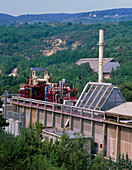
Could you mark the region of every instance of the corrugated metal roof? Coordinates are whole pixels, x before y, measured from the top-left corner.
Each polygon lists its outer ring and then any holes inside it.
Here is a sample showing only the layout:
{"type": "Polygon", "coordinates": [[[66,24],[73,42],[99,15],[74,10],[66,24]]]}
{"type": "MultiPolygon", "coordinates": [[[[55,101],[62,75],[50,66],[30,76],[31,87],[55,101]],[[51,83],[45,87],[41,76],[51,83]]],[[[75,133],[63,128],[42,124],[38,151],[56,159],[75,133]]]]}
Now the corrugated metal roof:
{"type": "MultiPolygon", "coordinates": [[[[99,58],[83,58],[85,59],[81,59],[76,62],[77,65],[79,65],[83,63],[87,63],[88,62],[92,70],[95,70],[93,71],[98,72],[99,62],[99,58]]],[[[111,61],[115,59],[113,58],[103,58],[103,66],[104,66],[111,61]]]]}
{"type": "Polygon", "coordinates": [[[117,114],[115,115],[119,114],[119,115],[132,117],[132,102],[127,102],[125,103],[124,103],[107,111],[104,113],[108,114],[106,113],[111,114],[117,114]]]}
{"type": "Polygon", "coordinates": [[[120,67],[120,64],[117,62],[109,62],[103,66],[103,73],[109,73],[113,70],[112,69],[116,70],[117,67],[120,67]]]}

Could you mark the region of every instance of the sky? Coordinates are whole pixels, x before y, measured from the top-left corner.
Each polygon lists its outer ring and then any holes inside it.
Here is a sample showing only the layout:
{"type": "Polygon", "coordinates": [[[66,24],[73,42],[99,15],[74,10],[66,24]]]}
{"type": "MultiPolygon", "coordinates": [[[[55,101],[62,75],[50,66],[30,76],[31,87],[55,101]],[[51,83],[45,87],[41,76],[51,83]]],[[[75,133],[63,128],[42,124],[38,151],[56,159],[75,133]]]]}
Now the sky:
{"type": "Polygon", "coordinates": [[[132,0],[0,0],[0,13],[4,13],[16,16],[24,14],[36,14],[55,13],[70,13],[87,12],[92,11],[109,9],[118,8],[132,8],[132,0]]]}

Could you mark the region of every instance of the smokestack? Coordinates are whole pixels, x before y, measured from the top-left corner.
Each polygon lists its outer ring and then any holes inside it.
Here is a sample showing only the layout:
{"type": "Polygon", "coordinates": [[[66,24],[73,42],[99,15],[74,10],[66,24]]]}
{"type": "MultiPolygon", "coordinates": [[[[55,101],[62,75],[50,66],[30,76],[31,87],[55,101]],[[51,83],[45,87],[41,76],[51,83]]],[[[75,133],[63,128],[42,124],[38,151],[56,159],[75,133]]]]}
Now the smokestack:
{"type": "Polygon", "coordinates": [[[105,30],[101,29],[99,31],[99,45],[98,43],[99,47],[99,69],[98,78],[98,82],[101,83],[103,82],[103,54],[104,40],[104,31],[105,30]]]}

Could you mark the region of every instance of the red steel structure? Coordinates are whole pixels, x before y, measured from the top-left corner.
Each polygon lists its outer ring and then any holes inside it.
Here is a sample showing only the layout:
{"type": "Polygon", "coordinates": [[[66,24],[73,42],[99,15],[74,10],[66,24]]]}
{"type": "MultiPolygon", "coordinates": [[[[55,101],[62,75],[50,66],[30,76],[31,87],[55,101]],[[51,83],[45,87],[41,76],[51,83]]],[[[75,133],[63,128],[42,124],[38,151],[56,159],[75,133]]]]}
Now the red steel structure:
{"type": "Polygon", "coordinates": [[[27,79],[27,84],[24,85],[23,83],[22,87],[20,84],[20,90],[17,91],[18,94],[20,94],[20,96],[25,98],[29,98],[51,102],[59,103],[63,104],[65,100],[66,101],[76,101],[77,99],[77,90],[75,90],[75,88],[70,89],[66,83],[65,84],[65,79],[64,79],[58,83],[50,83],[50,78],[46,70],[42,68],[31,68],[32,72],[32,77],[31,75],[29,79],[27,79]],[[45,78],[41,79],[37,76],[35,71],[44,71],[44,77],[45,78]]]}

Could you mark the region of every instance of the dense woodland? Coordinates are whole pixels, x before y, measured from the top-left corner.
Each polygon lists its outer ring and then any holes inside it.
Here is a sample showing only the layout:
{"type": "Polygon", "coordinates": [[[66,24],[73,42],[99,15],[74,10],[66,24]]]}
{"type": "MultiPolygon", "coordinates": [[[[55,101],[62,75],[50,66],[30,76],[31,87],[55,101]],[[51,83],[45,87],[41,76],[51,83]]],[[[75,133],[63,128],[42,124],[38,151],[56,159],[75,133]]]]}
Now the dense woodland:
{"type": "Polygon", "coordinates": [[[74,87],[78,90],[80,94],[85,84],[89,81],[97,81],[97,74],[92,71],[88,63],[78,66],[74,63],[81,58],[94,58],[98,57],[98,32],[100,28],[103,28],[105,33],[105,42],[104,57],[112,57],[116,59],[120,64],[120,68],[117,70],[112,72],[109,80],[103,80],[106,82],[110,82],[114,85],[120,86],[119,87],[127,101],[132,101],[132,68],[131,70],[132,62],[132,21],[126,21],[116,24],[92,24],[88,25],[79,23],[80,24],[66,23],[34,23],[34,25],[30,25],[26,22],[25,25],[18,26],[12,25],[8,27],[0,26],[0,68],[1,72],[0,77],[0,94],[3,95],[5,88],[11,93],[15,93],[18,88],[20,83],[24,83],[31,72],[30,69],[32,67],[45,67],[51,75],[51,82],[57,82],[62,79],[65,78],[70,87],[74,87]],[[18,68],[18,77],[8,76],[14,68],[18,68]],[[49,55],[50,52],[54,52],[52,53],[49,55]]]}
{"type": "Polygon", "coordinates": [[[15,170],[13,169],[19,170],[24,169],[37,170],[35,169],[44,170],[82,170],[80,169],[87,170],[113,170],[128,169],[126,170],[132,169],[132,161],[128,157],[128,155],[125,156],[120,154],[116,162],[113,162],[110,157],[109,160],[104,159],[103,153],[101,153],[95,157],[92,154],[88,153],[87,148],[89,144],[85,137],[81,135],[81,136],[77,133],[75,133],[75,138],[70,140],[70,137],[64,132],[59,143],[56,139],[55,143],[48,140],[42,142],[42,125],[37,121],[34,125],[30,125],[28,129],[22,128],[20,136],[15,137],[10,134],[5,134],[2,128],[6,124],[4,119],[0,114],[0,169],[5,170],[15,170]]]}

